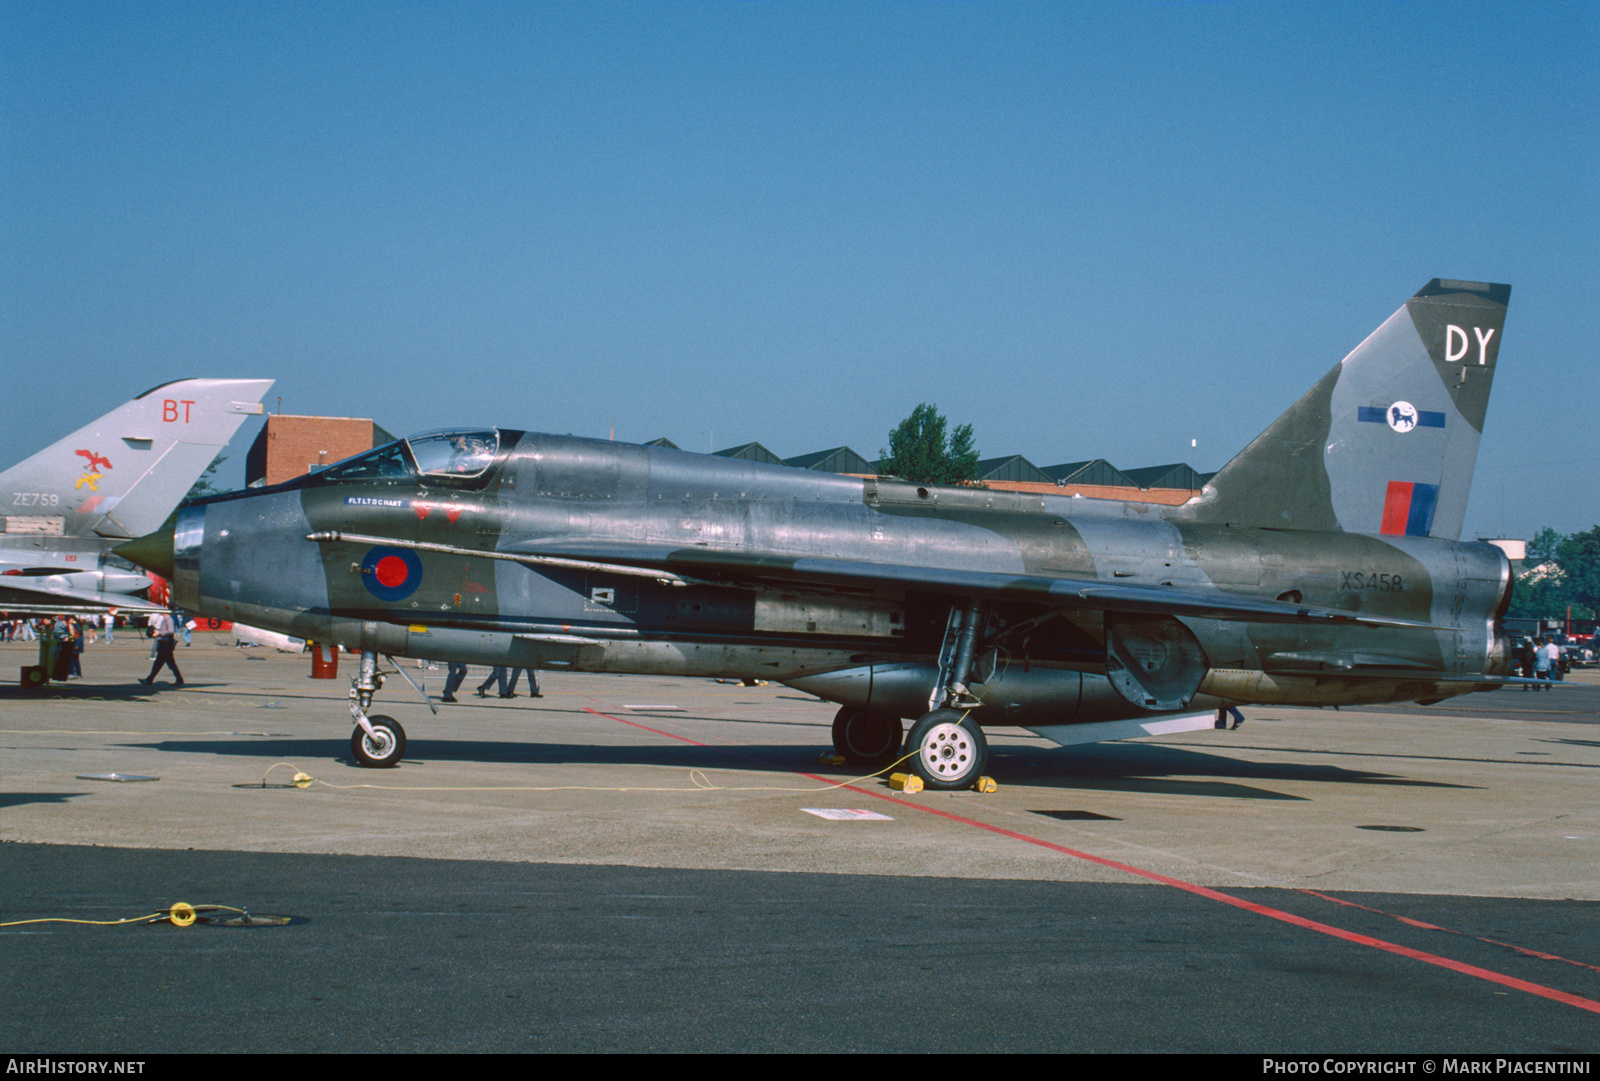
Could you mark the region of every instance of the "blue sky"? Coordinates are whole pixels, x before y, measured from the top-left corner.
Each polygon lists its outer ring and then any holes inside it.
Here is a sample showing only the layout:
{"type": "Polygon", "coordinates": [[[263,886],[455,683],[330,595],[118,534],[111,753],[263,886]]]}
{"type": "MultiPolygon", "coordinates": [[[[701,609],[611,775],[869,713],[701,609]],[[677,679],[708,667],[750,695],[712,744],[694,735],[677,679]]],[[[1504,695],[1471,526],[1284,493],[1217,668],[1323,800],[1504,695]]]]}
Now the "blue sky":
{"type": "Polygon", "coordinates": [[[396,433],[460,422],[642,440],[664,435],[695,451],[759,440],[783,457],[847,443],[871,458],[918,401],[973,425],[985,456],[1021,452],[1039,465],[1102,456],[1126,468],[1181,460],[1215,470],[1432,276],[1512,282],[1514,290],[1467,532],[1500,536],[1586,529],[1600,521],[1600,404],[1591,334],[1600,314],[1600,189],[1597,162],[1600,5],[1437,3],[1125,3],[41,4],[0,5],[0,348],[10,392],[0,399],[0,462],[10,463],[155,383],[187,376],[275,377],[284,412],[369,416],[396,433]]]}

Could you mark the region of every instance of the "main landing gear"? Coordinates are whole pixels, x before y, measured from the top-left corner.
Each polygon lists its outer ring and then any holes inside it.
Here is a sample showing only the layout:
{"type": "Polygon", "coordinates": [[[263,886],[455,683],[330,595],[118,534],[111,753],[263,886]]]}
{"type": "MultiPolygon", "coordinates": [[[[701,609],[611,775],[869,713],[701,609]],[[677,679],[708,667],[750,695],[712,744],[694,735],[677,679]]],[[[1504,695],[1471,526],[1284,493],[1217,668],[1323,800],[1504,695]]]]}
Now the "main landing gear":
{"type": "Polygon", "coordinates": [[[989,621],[986,603],[975,600],[951,608],[939,660],[939,680],[930,699],[930,711],[914,723],[906,739],[905,752],[913,754],[910,764],[929,790],[955,790],[973,786],[987,766],[988,751],[986,738],[972,711],[983,704],[970,690],[979,640],[989,621]]]}
{"type": "Polygon", "coordinates": [[[832,729],[833,743],[836,751],[849,765],[876,772],[892,764],[901,754],[904,727],[901,718],[891,713],[875,712],[847,706],[840,709],[834,719],[832,729]]]}
{"type": "Polygon", "coordinates": [[[969,787],[982,775],[987,763],[988,751],[982,729],[970,715],[959,709],[939,709],[926,714],[915,723],[902,743],[905,728],[901,719],[891,714],[846,707],[840,709],[833,722],[833,748],[851,766],[875,773],[906,756],[908,768],[920,775],[926,788],[951,790],[969,787]]]}
{"type": "Polygon", "coordinates": [[[940,657],[939,679],[929,702],[930,710],[913,724],[902,745],[903,721],[896,715],[847,706],[840,709],[833,722],[832,733],[835,750],[848,764],[877,772],[903,756],[928,789],[953,790],[971,787],[982,776],[988,761],[987,740],[971,712],[983,703],[969,690],[979,636],[989,619],[984,603],[976,601],[952,608],[940,657]]]}

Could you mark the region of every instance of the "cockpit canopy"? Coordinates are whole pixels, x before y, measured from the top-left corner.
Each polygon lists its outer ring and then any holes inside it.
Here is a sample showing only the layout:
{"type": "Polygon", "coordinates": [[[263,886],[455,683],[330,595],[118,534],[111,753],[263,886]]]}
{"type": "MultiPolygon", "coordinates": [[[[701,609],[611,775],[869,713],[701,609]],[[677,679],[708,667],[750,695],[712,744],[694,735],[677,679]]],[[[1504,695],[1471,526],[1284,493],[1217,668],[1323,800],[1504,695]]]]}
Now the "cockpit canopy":
{"type": "Polygon", "coordinates": [[[499,432],[494,429],[439,429],[408,437],[402,441],[410,452],[419,472],[431,476],[474,477],[482,474],[494,461],[499,445],[499,432]]]}
{"type": "Polygon", "coordinates": [[[439,429],[413,435],[331,465],[317,475],[326,482],[368,482],[405,481],[415,479],[468,480],[482,476],[494,462],[499,449],[500,435],[496,429],[439,429]]]}

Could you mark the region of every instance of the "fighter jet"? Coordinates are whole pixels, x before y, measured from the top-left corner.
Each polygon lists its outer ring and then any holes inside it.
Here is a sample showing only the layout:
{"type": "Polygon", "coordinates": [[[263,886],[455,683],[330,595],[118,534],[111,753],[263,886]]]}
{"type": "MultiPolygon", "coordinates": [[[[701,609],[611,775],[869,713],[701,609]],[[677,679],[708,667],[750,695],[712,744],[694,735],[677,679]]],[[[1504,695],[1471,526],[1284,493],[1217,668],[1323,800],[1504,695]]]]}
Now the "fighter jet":
{"type": "Polygon", "coordinates": [[[187,379],[155,387],[1,474],[0,490],[0,610],[12,613],[105,612],[110,606],[135,612],[153,608],[135,595],[153,583],[138,569],[110,556],[113,546],[159,528],[249,415],[259,415],[271,380],[187,379]]]}
{"type": "Polygon", "coordinates": [[[1201,495],[1178,507],[841,476],[661,448],[492,428],[450,428],[414,435],[277,487],[205,499],[181,508],[175,526],[118,549],[171,579],[182,607],[362,652],[351,692],[352,755],[365,766],[396,766],[406,752],[403,726],[369,710],[382,681],[378,655],[589,671],[777,680],[841,705],[832,730],[837,751],[851,763],[876,767],[905,755],[930,788],[968,787],[987,766],[986,725],[1026,725],[1067,743],[1213,725],[1212,710],[1259,703],[1317,706],[1436,700],[1500,685],[1509,669],[1499,622],[1512,590],[1508,563],[1498,548],[1459,540],[1510,292],[1508,285],[1432,280],[1211,480],[1201,495]]]}

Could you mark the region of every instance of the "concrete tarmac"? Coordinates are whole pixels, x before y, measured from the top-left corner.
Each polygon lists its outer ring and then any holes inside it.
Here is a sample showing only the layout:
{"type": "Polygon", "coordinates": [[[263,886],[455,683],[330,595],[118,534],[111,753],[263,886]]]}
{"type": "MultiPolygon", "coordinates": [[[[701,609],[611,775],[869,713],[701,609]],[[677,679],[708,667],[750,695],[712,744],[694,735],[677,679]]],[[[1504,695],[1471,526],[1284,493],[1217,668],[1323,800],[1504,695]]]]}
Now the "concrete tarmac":
{"type": "MultiPolygon", "coordinates": [[[[1002,1050],[1592,1052],[1600,1048],[1600,827],[1594,793],[1600,759],[1600,679],[1580,671],[1567,689],[1470,695],[1433,707],[1331,711],[1252,708],[1242,729],[1062,750],[1020,729],[989,729],[998,793],[892,793],[884,782],[819,764],[834,708],[786,687],[545,672],[543,699],[471,698],[480,669],[436,718],[397,674],[375,708],[405,724],[411,745],[398,770],[360,770],[349,757],[348,680],[310,681],[309,657],[233,647],[206,633],[176,654],[187,685],[143,687],[149,643],[126,635],[85,653],[86,677],[35,695],[0,687],[0,920],[142,916],[179,900],[292,917],[287,926],[103,927],[54,923],[1,928],[0,1050],[134,1052],[204,1050],[1002,1050]]],[[[32,662],[22,643],[0,646],[0,672],[32,662]]],[[[403,664],[436,698],[445,671],[403,664]]]]}

